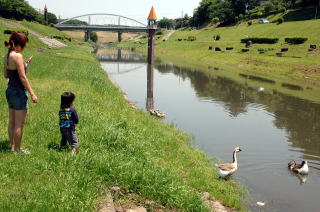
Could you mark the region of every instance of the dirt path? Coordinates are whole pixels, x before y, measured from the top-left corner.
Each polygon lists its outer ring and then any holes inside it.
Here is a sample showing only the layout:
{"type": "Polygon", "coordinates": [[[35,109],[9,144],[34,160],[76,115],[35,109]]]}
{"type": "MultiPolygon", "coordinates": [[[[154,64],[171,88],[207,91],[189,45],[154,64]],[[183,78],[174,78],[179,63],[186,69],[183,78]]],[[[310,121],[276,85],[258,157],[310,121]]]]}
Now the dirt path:
{"type": "Polygon", "coordinates": [[[169,33],[164,36],[162,40],[165,41],[166,41],[174,34],[175,30],[171,30],[169,33]]]}
{"type": "Polygon", "coordinates": [[[0,20],[0,24],[1,23],[11,28],[20,28],[27,29],[30,35],[39,38],[42,42],[50,47],[55,48],[63,47],[67,45],[55,39],[52,39],[37,33],[26,27],[18,23],[11,22],[3,20],[0,20]]]}

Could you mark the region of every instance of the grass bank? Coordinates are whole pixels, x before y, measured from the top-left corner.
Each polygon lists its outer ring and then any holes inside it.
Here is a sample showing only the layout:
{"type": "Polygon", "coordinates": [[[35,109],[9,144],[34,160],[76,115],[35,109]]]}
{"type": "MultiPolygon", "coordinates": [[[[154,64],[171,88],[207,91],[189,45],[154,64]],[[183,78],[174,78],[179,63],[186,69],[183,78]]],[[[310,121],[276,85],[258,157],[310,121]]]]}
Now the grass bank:
{"type": "MultiPolygon", "coordinates": [[[[258,24],[256,19],[250,27],[245,23],[230,27],[206,28],[199,30],[183,30],[177,31],[172,35],[168,41],[163,42],[160,35],[156,47],[156,56],[165,61],[175,63],[175,64],[200,70],[209,74],[217,74],[233,76],[238,82],[240,73],[264,78],[275,81],[278,86],[278,91],[292,95],[296,95],[303,98],[318,102],[320,101],[320,66],[319,59],[320,53],[319,46],[320,20],[311,20],[305,21],[287,22],[280,24],[273,23],[263,24],[258,24]],[[279,38],[279,42],[275,44],[253,44],[249,52],[243,53],[240,50],[246,47],[239,40],[246,37],[266,37],[279,38]],[[292,45],[285,43],[284,37],[306,37],[309,39],[304,44],[292,45]],[[301,86],[306,93],[302,92],[298,93],[286,88],[282,88],[281,84],[291,84],[301,86]],[[282,58],[275,55],[280,52],[281,48],[287,48],[290,50],[283,53],[282,58]],[[317,50],[310,52],[308,51],[310,44],[317,44],[317,50]],[[212,40],[214,35],[220,35],[221,39],[217,41],[212,40]],[[192,42],[187,40],[189,36],[193,36],[197,39],[192,42]],[[265,54],[260,54],[258,49],[265,49],[265,54]],[[222,51],[215,51],[215,47],[219,47],[222,51]],[[233,47],[233,50],[226,50],[226,47],[233,47]],[[214,50],[209,50],[210,45],[214,50]],[[226,70],[223,74],[221,70],[226,70]],[[228,71],[233,73],[227,73],[228,71]]],[[[147,52],[146,45],[147,40],[146,38],[136,42],[126,42],[119,44],[125,46],[134,46],[138,51],[147,52]]]]}
{"type": "MultiPolygon", "coordinates": [[[[35,55],[29,70],[28,76],[35,91],[39,98],[39,104],[30,104],[30,107],[22,145],[32,151],[31,155],[16,154],[10,153],[8,139],[6,133],[6,127],[8,118],[4,92],[6,88],[6,82],[5,78],[0,78],[1,100],[0,127],[0,211],[95,211],[104,197],[106,190],[112,186],[120,186],[125,192],[135,194],[139,197],[135,201],[139,204],[149,207],[146,200],[151,200],[165,207],[169,210],[182,211],[207,211],[200,198],[201,194],[207,191],[223,203],[240,211],[244,210],[242,199],[244,193],[242,188],[234,181],[219,181],[217,174],[210,165],[211,161],[206,155],[190,147],[190,138],[184,133],[178,130],[173,126],[165,124],[141,111],[130,107],[127,103],[119,89],[113,86],[98,62],[91,53],[92,47],[82,42],[70,42],[68,47],[56,49],[50,49],[44,45],[36,38],[31,36],[30,41],[24,53],[25,57],[35,55]],[[65,151],[59,151],[58,147],[60,138],[58,124],[59,96],[64,91],[73,91],[76,95],[75,107],[79,113],[80,123],[77,130],[81,146],[77,155],[72,156],[65,151]]],[[[46,31],[43,26],[32,23],[26,24],[35,31],[49,33],[52,29],[46,31]]],[[[0,33],[0,41],[7,39],[7,35],[0,33]]],[[[5,54],[6,49],[0,48],[1,55],[5,54]]],[[[0,25],[0,32],[4,30],[6,26],[0,25]]]]}

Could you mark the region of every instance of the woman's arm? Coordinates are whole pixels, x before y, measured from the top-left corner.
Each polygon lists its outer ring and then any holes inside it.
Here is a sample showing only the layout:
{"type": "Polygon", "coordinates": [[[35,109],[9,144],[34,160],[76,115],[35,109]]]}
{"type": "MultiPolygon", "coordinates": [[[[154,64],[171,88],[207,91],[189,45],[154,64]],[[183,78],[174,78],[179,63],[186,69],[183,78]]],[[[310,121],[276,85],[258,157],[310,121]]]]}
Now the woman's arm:
{"type": "Polygon", "coordinates": [[[6,67],[7,61],[7,56],[4,56],[3,61],[3,74],[5,78],[8,78],[7,65],[6,67]]]}
{"type": "Polygon", "coordinates": [[[33,102],[36,103],[38,102],[38,98],[35,94],[32,88],[26,75],[25,70],[24,62],[23,58],[21,54],[16,54],[14,57],[14,61],[15,61],[19,76],[20,79],[22,83],[31,96],[33,102]]]}

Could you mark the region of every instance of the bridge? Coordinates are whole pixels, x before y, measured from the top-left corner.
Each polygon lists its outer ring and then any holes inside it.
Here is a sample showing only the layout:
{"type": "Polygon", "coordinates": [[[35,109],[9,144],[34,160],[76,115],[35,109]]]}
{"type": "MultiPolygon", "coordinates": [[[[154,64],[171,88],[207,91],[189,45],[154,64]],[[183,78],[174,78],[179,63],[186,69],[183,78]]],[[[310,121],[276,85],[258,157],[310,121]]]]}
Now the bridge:
{"type": "Polygon", "coordinates": [[[142,62],[143,64],[145,63],[145,59],[142,55],[135,53],[131,52],[130,49],[122,49],[118,48],[120,49],[108,49],[108,51],[106,53],[102,48],[102,52],[97,54],[96,57],[99,61],[104,62],[129,63],[137,63],[141,64],[142,62]]]}
{"type": "Polygon", "coordinates": [[[55,27],[60,30],[66,30],[70,31],[77,30],[85,31],[85,40],[90,40],[90,31],[96,31],[114,32],[118,33],[118,41],[121,42],[122,38],[122,33],[139,33],[148,31],[147,25],[141,22],[124,16],[112,14],[104,13],[96,13],[94,14],[87,14],[74,17],[63,21],[56,24],[55,27]]]}

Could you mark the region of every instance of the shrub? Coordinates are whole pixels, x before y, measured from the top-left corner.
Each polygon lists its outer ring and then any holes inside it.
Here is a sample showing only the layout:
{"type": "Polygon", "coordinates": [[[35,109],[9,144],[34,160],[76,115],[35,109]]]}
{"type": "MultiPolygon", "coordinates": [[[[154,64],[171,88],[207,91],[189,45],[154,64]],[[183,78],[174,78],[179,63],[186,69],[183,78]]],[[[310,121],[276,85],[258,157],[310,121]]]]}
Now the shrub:
{"type": "Polygon", "coordinates": [[[184,40],[181,38],[176,39],[179,41],[180,41],[184,40]]]}
{"type": "Polygon", "coordinates": [[[282,24],[284,22],[284,18],[282,17],[280,18],[278,18],[277,21],[278,24],[282,24]]]}
{"type": "Polygon", "coordinates": [[[294,37],[292,38],[285,38],[285,42],[291,44],[301,44],[307,41],[308,39],[309,38],[298,37],[294,37]]]}
{"type": "Polygon", "coordinates": [[[244,20],[245,18],[246,17],[242,14],[241,13],[238,17],[238,21],[244,20]]]}
{"type": "Polygon", "coordinates": [[[247,38],[241,39],[241,43],[246,43],[251,40],[253,42],[251,43],[267,44],[272,44],[277,43],[279,39],[277,38],[266,38],[260,37],[262,38],[254,37],[250,37],[252,38],[247,38]]]}
{"type": "Polygon", "coordinates": [[[215,40],[220,40],[221,38],[221,36],[219,35],[214,35],[213,38],[215,40]]]}
{"type": "Polygon", "coordinates": [[[188,36],[188,39],[186,40],[191,41],[195,41],[196,39],[196,37],[194,36],[188,36]]]}
{"type": "Polygon", "coordinates": [[[279,7],[277,12],[280,13],[282,13],[286,11],[286,8],[282,6],[280,7],[279,7]]]}
{"type": "Polygon", "coordinates": [[[275,49],[273,48],[258,48],[258,51],[261,52],[273,51],[275,49]]]}
{"type": "Polygon", "coordinates": [[[211,23],[216,24],[220,22],[220,19],[218,17],[214,17],[213,19],[212,17],[211,23]]]}
{"type": "Polygon", "coordinates": [[[275,8],[276,6],[271,2],[269,1],[267,2],[263,5],[264,12],[265,14],[269,14],[273,12],[273,11],[277,9],[275,8]]]}
{"type": "Polygon", "coordinates": [[[62,40],[67,40],[71,42],[72,40],[72,38],[67,36],[61,35],[52,35],[51,38],[62,40]]]}
{"type": "Polygon", "coordinates": [[[11,33],[16,31],[17,32],[21,32],[25,34],[27,37],[29,34],[28,30],[21,28],[10,28],[5,30],[4,29],[4,34],[11,34],[11,33]]]}
{"type": "Polygon", "coordinates": [[[163,31],[158,31],[157,30],[156,35],[163,35],[164,34],[163,31]]]}
{"type": "Polygon", "coordinates": [[[56,26],[52,23],[50,23],[49,25],[50,27],[54,27],[56,26]]]}
{"type": "Polygon", "coordinates": [[[250,19],[254,19],[263,17],[264,13],[264,9],[261,7],[256,7],[248,11],[247,12],[245,16],[245,18],[250,19]]]}
{"type": "Polygon", "coordinates": [[[252,21],[248,21],[247,24],[249,26],[253,25],[252,24],[252,21]]]}

